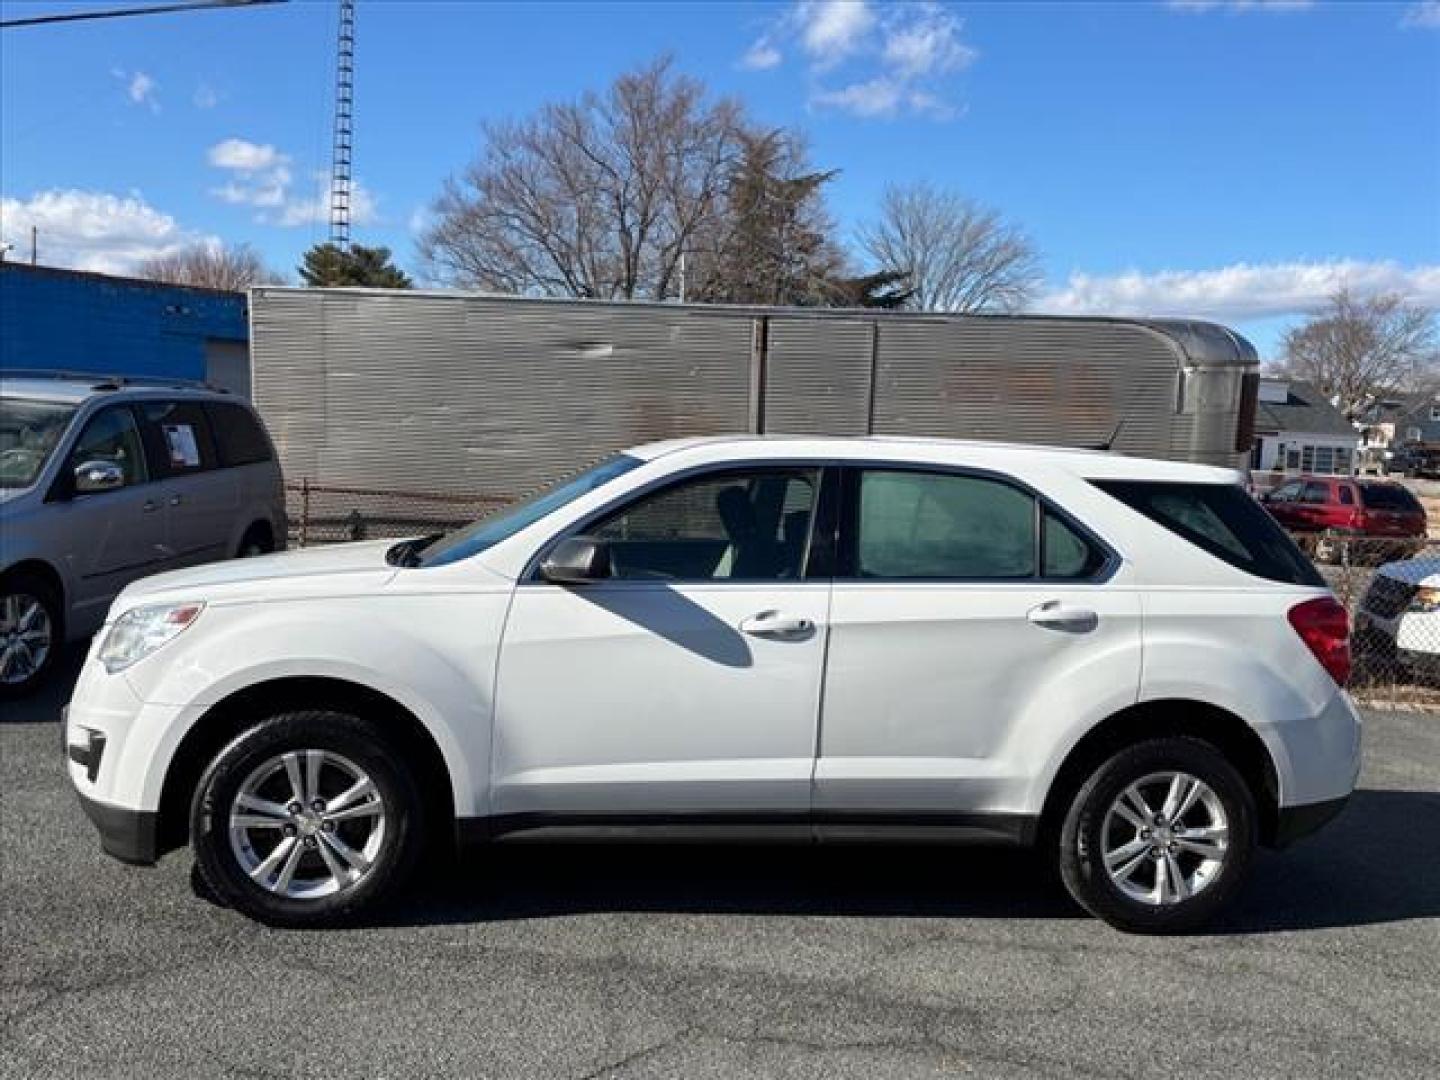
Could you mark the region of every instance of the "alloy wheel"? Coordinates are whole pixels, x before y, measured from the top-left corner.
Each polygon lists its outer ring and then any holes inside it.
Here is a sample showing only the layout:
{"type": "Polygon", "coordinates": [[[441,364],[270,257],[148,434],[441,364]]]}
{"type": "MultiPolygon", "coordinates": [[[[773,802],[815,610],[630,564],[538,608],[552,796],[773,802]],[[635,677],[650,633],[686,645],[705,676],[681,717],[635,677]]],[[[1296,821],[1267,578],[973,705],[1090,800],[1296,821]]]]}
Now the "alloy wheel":
{"type": "Polygon", "coordinates": [[[1104,818],[1101,834],[1104,866],[1112,884],[1130,899],[1152,906],[1168,906],[1184,902],[1209,887],[1221,875],[1229,847],[1229,825],[1221,800],[1208,784],[1187,772],[1155,772],[1130,784],[1114,799],[1104,818]]]}
{"type": "Polygon", "coordinates": [[[371,776],[349,759],[330,750],[306,749],[290,751],[268,758],[250,772],[230,802],[228,826],[231,849],[245,874],[266,891],[289,899],[308,900],[329,896],[354,888],[371,872],[386,835],[387,807],[371,776]]]}
{"type": "Polygon", "coordinates": [[[53,643],[53,625],[49,614],[38,597],[25,592],[13,592],[0,597],[0,683],[11,686],[17,686],[30,680],[41,670],[49,656],[53,643]]]}

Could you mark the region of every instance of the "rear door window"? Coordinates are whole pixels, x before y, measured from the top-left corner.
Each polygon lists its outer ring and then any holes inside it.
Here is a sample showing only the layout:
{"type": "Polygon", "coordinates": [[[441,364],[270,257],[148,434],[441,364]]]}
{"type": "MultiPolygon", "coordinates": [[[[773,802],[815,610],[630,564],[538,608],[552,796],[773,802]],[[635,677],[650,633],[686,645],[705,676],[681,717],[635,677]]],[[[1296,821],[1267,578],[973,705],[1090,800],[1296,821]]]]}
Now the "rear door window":
{"type": "Polygon", "coordinates": [[[1109,480],[1092,481],[1095,486],[1185,540],[1242,571],[1279,583],[1308,586],[1324,586],[1324,580],[1278,524],[1237,485],[1109,480]]]}
{"type": "Polygon", "coordinates": [[[145,424],[148,448],[156,472],[161,475],[183,476],[217,468],[218,460],[211,428],[203,404],[197,401],[143,401],[137,405],[145,424]]]}
{"type": "Polygon", "coordinates": [[[1329,501],[1329,485],[1323,482],[1313,481],[1305,484],[1300,501],[1306,504],[1323,505],[1329,501]]]}
{"type": "Polygon", "coordinates": [[[228,467],[253,464],[272,460],[272,453],[268,439],[256,418],[246,407],[234,403],[208,402],[204,407],[212,428],[220,465],[228,467]]]}
{"type": "Polygon", "coordinates": [[[1361,499],[1367,509],[1418,512],[1424,510],[1418,500],[1409,490],[1398,485],[1388,484],[1369,484],[1361,486],[1361,499]]]}

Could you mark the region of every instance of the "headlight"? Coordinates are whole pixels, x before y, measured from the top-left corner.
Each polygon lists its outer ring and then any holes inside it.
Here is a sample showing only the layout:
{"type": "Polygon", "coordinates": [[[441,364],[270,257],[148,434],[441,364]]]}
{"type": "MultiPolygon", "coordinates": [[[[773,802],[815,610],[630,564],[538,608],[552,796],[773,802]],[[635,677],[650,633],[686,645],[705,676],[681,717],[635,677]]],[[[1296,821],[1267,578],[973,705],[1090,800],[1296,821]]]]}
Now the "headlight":
{"type": "Polygon", "coordinates": [[[126,612],[115,621],[105,638],[98,655],[100,660],[111,674],[125,669],[159,649],[191,625],[203,609],[204,603],[190,603],[151,605],[134,608],[126,612]]]}
{"type": "Polygon", "coordinates": [[[1432,587],[1419,587],[1413,597],[1409,606],[1409,611],[1423,613],[1430,613],[1440,610],[1440,588],[1432,587]]]}

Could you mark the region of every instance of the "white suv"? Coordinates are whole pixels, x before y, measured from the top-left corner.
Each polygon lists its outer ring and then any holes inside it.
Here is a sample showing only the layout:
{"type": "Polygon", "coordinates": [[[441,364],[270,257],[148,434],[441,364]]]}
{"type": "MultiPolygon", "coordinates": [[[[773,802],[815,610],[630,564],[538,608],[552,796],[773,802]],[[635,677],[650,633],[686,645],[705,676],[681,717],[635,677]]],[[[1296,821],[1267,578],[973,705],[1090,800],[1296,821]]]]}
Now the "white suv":
{"type": "Polygon", "coordinates": [[[110,854],[142,863],[189,839],[205,881],[222,900],[268,923],[307,926],[343,919],[395,892],[428,840],[729,838],[819,842],[899,839],[1043,845],[1081,905],[1120,928],[1160,932],[1197,926],[1236,892],[1257,843],[1280,845],[1330,819],[1352,791],[1360,761],[1360,720],[1342,686],[1349,668],[1346,617],[1310,564],[1227,470],[1082,452],[947,441],[728,438],[649,445],[614,458],[512,510],[446,536],[315,549],[162,575],[132,585],[116,600],[77,685],[65,732],[72,779],[110,854]]]}

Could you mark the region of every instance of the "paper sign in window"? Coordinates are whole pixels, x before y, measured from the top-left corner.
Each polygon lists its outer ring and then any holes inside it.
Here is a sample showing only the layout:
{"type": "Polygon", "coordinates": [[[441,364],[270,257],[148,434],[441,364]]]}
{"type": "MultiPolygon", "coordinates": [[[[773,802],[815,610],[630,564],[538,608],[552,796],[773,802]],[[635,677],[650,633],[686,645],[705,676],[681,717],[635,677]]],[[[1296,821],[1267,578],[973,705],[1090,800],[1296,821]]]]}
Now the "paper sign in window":
{"type": "Polygon", "coordinates": [[[163,425],[172,467],[194,468],[200,466],[200,456],[197,442],[193,427],[187,424],[163,425]]]}

